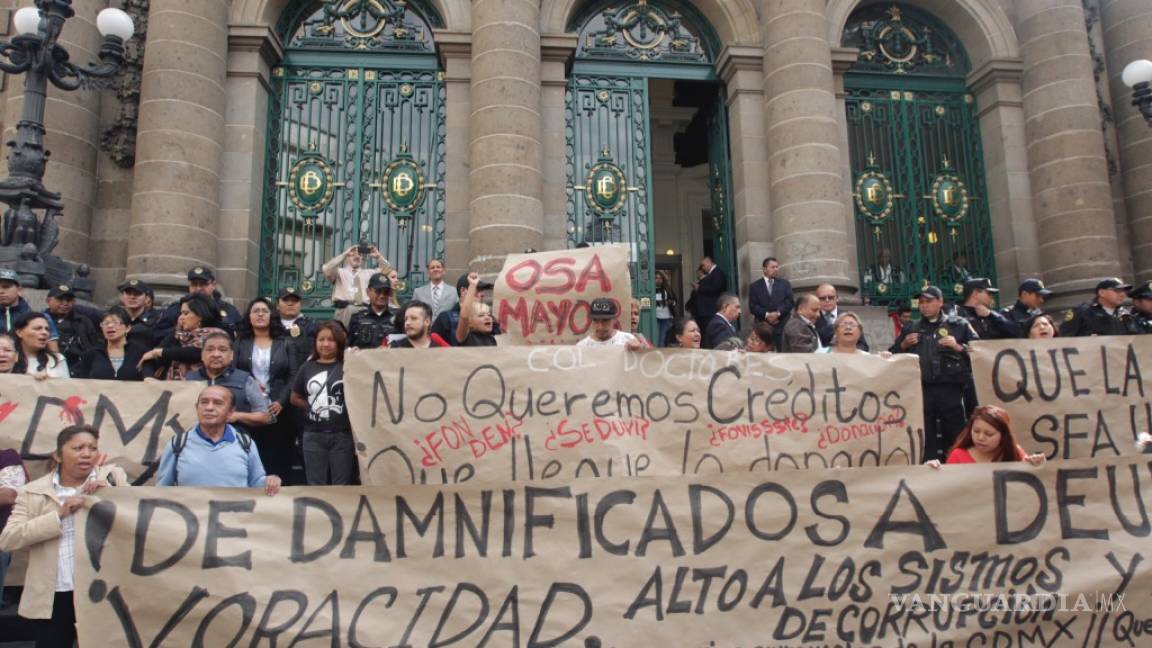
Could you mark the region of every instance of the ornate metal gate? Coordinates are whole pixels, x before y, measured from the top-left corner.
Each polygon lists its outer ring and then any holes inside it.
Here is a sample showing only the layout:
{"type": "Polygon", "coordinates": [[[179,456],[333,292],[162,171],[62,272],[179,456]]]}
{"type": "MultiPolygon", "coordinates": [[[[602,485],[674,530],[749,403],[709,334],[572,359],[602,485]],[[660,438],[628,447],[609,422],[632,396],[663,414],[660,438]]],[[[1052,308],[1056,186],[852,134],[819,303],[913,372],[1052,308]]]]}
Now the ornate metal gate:
{"type": "Polygon", "coordinates": [[[647,79],[638,77],[608,77],[572,75],[567,93],[567,128],[566,135],[568,187],[568,245],[620,243],[630,246],[631,271],[634,295],[640,296],[652,294],[655,268],[652,246],[652,203],[649,189],[650,163],[647,79]]]}
{"type": "Polygon", "coordinates": [[[269,112],[269,136],[262,229],[261,294],[274,294],[280,286],[296,286],[305,297],[305,309],[329,309],[331,290],[320,269],[327,260],[354,244],[373,243],[396,268],[408,292],[421,282],[427,260],[444,255],[444,89],[427,21],[408,4],[381,0],[327,1],[297,24],[283,65],[274,70],[269,112]]]}
{"type": "Polygon", "coordinates": [[[908,303],[927,284],[939,285],[947,297],[959,298],[962,281],[969,277],[995,277],[995,263],[984,177],[983,157],[975,102],[963,84],[969,66],[962,47],[946,28],[927,14],[910,7],[873,5],[854,13],[847,26],[843,43],[861,49],[861,59],[846,79],[848,119],[860,271],[865,292],[875,304],[908,303]]]}

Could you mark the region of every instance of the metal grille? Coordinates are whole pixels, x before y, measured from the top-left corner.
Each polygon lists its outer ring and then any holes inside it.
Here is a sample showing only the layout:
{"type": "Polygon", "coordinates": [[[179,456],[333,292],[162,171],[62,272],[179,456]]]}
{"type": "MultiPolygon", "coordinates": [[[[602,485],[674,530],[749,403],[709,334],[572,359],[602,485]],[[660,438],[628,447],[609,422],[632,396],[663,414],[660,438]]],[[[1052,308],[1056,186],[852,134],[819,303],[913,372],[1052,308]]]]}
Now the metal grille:
{"type": "MultiPolygon", "coordinates": [[[[638,299],[650,298],[654,288],[654,274],[652,208],[650,192],[650,154],[647,79],[638,77],[572,75],[568,86],[566,139],[567,157],[567,239],[570,248],[585,243],[592,245],[620,242],[630,247],[630,265],[633,294],[638,299]],[[602,218],[589,203],[584,187],[589,171],[603,159],[608,159],[623,172],[627,192],[622,208],[610,221],[602,218]]],[[[648,318],[651,312],[646,310],[643,317],[648,318]]]]}
{"type": "Polygon", "coordinates": [[[880,220],[856,209],[856,227],[859,264],[865,292],[873,303],[891,305],[910,302],[925,285],[939,285],[947,299],[958,298],[965,272],[954,267],[954,259],[966,261],[966,272],[971,276],[995,278],[995,262],[984,176],[983,157],[975,104],[971,95],[961,91],[928,91],[878,87],[874,77],[867,88],[853,87],[850,75],[847,102],[851,159],[854,181],[872,169],[891,181],[893,200],[891,214],[880,220]],[[931,198],[940,176],[951,176],[960,180],[967,194],[966,211],[960,219],[936,209],[931,198]],[[882,276],[879,260],[886,249],[896,274],[882,276]]]}
{"type": "Polygon", "coordinates": [[[296,286],[304,296],[306,310],[329,309],[331,288],[320,272],[323,262],[364,239],[375,244],[398,271],[407,293],[423,281],[422,270],[429,259],[444,256],[444,212],[443,183],[445,161],[444,118],[445,90],[436,70],[390,70],[356,67],[286,66],[275,70],[270,105],[269,147],[262,223],[261,294],[274,294],[281,286],[296,286]],[[407,152],[422,170],[427,191],[423,204],[407,219],[396,218],[384,200],[383,174],[388,164],[407,152]],[[304,158],[315,159],[332,170],[331,200],[313,210],[292,200],[292,171],[304,158]]]}

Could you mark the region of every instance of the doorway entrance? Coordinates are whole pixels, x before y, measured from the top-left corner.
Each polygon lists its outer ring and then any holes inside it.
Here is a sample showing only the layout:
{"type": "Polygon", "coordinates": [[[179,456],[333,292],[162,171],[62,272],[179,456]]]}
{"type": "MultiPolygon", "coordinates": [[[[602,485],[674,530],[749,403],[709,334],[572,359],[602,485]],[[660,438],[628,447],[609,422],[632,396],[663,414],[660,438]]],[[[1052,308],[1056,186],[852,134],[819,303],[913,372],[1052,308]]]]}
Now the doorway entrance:
{"type": "Polygon", "coordinates": [[[730,200],[729,147],[725,93],[712,65],[716,41],[710,27],[690,4],[669,0],[665,2],[593,3],[578,21],[580,39],[570,73],[567,97],[567,240],[569,246],[619,244],[629,246],[633,294],[642,304],[641,330],[651,338],[657,328],[651,304],[657,270],[663,270],[682,304],[686,303],[700,258],[710,255],[735,286],[735,261],[730,200]]]}

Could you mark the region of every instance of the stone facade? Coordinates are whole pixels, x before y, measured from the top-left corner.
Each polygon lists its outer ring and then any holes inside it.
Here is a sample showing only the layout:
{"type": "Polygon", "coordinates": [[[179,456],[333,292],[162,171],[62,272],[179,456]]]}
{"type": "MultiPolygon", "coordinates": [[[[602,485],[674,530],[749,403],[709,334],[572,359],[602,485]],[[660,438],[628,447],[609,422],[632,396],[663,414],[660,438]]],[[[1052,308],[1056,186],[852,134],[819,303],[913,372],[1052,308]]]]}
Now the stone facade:
{"type": "MultiPolygon", "coordinates": [[[[46,118],[51,156],[45,184],[63,193],[66,206],[60,255],[91,266],[98,283],[97,302],[111,298],[125,275],[179,289],[185,269],[198,263],[215,267],[226,295],[243,300],[259,290],[260,237],[270,80],[285,50],[274,29],[290,0],[151,0],[137,127],[135,166],[125,171],[99,148],[100,134],[116,120],[119,106],[113,93],[51,91],[46,118]]],[[[912,4],[931,13],[958,35],[972,62],[968,85],[978,107],[999,283],[1010,289],[1021,277],[1041,276],[1056,293],[1056,304],[1081,300],[1103,275],[1152,280],[1152,130],[1129,104],[1130,92],[1118,80],[1125,63],[1152,56],[1152,7],[1147,0],[918,0],[912,4]]],[[[770,253],[781,258],[784,274],[802,288],[829,281],[853,293],[859,286],[844,104],[844,76],[857,55],[839,42],[849,14],[869,0],[694,0],[722,43],[715,70],[726,86],[731,153],[733,224],[741,287],[759,276],[759,260],[770,253]]],[[[564,92],[567,64],[577,44],[567,26],[586,3],[581,0],[429,0],[445,24],[434,31],[446,89],[445,249],[450,273],[472,268],[491,273],[508,253],[564,246],[565,192],[564,92]]],[[[73,0],[77,13],[63,34],[74,60],[89,60],[99,46],[94,14],[119,0],[73,0]]],[[[5,78],[2,130],[9,139],[22,101],[19,79],[5,78]]],[[[690,257],[693,243],[660,231],[657,239],[675,241],[690,257]]],[[[654,187],[662,181],[660,151],[654,151],[654,187]]],[[[9,3],[0,25],[7,25],[22,1],[9,3]]]]}

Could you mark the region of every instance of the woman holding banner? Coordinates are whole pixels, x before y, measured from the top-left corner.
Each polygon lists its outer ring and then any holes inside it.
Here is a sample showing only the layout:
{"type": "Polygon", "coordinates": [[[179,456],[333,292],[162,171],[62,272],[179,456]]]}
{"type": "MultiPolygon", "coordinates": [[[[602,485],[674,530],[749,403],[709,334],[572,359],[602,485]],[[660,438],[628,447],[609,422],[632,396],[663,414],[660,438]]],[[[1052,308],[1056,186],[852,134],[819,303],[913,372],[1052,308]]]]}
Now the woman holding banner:
{"type": "Polygon", "coordinates": [[[16,364],[18,360],[17,343],[16,339],[8,333],[0,333],[0,373],[13,373],[16,364]]]}
{"type": "Polygon", "coordinates": [[[692,317],[683,317],[674,321],[669,331],[669,338],[667,346],[672,347],[695,349],[699,349],[701,341],[701,332],[698,323],[692,317]]]}
{"type": "Polygon", "coordinates": [[[867,351],[857,347],[863,330],[862,324],[855,313],[844,312],[837,317],[833,325],[833,337],[831,345],[815,351],[818,353],[834,353],[868,355],[867,351]]]}
{"type": "Polygon", "coordinates": [[[1043,314],[1039,314],[1026,323],[1028,339],[1049,339],[1058,336],[1058,329],[1053,319],[1049,315],[1043,314]]]}
{"type": "Polygon", "coordinates": [[[158,377],[169,380],[183,380],[187,373],[202,366],[201,358],[204,341],[211,335],[218,333],[228,334],[220,326],[220,314],[214,301],[202,294],[188,294],[180,300],[180,311],[176,329],[161,342],[160,346],[145,353],[140,362],[161,361],[168,363],[167,369],[158,370],[158,377]]]}
{"type": "Polygon", "coordinates": [[[38,380],[49,378],[70,378],[67,362],[62,355],[56,354],[49,349],[51,330],[47,316],[38,312],[27,312],[16,319],[13,325],[13,331],[18,341],[17,347],[18,359],[14,372],[32,375],[38,380]]]}
{"type": "MultiPolygon", "coordinates": [[[[1040,465],[1046,462],[1046,456],[1041,453],[1029,454],[1018,444],[1011,427],[1009,413],[998,406],[988,405],[975,408],[967,424],[960,433],[945,463],[952,464],[989,463],[1025,461],[1033,465],[1040,465]]],[[[938,469],[942,464],[937,460],[932,460],[926,464],[938,469]]]]}
{"type": "Polygon", "coordinates": [[[87,498],[105,485],[128,486],[128,476],[117,466],[99,466],[98,431],[90,425],[73,425],[60,432],[52,458],[54,467],[49,474],[26,485],[17,497],[13,511],[0,536],[0,550],[11,551],[28,548],[29,560],[19,611],[20,616],[35,620],[36,648],[71,647],[76,639],[73,588],[75,513],[92,502],[87,498]]]}

